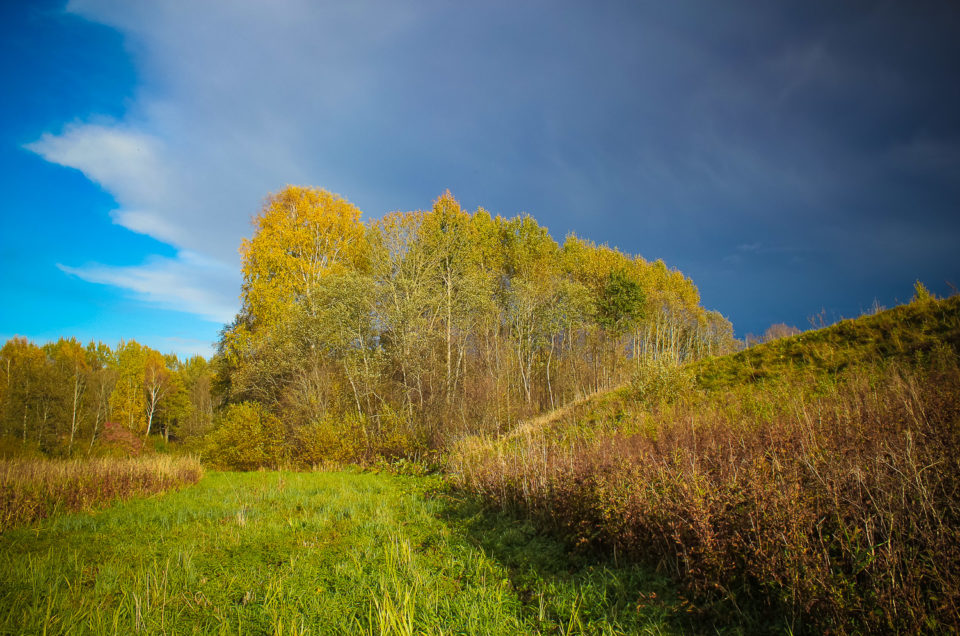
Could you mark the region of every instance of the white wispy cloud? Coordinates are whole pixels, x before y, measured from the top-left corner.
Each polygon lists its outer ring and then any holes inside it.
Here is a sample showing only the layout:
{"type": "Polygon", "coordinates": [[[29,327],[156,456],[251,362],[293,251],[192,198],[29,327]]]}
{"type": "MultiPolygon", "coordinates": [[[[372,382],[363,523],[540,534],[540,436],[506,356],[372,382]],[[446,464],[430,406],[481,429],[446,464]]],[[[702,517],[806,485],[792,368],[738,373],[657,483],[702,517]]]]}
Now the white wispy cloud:
{"type": "MultiPolygon", "coordinates": [[[[240,286],[238,248],[265,196],[289,183],[316,184],[348,195],[373,189],[357,178],[359,155],[351,156],[339,129],[355,124],[357,104],[367,103],[378,86],[376,65],[365,64],[365,57],[377,42],[404,28],[405,9],[383,5],[377,11],[379,20],[369,21],[369,7],[361,3],[333,7],[298,1],[284,2],[282,7],[262,2],[195,2],[133,3],[98,0],[72,0],[66,12],[120,30],[138,70],[139,86],[126,114],[120,121],[73,121],[58,132],[46,132],[24,147],[53,163],[76,169],[113,196],[119,207],[110,214],[116,224],[174,246],[179,251],[174,258],[151,257],[139,265],[122,266],[62,264],[61,269],[84,280],[125,289],[144,302],[222,322],[232,319],[240,286]]],[[[387,210],[371,198],[375,213],[387,210]]]]}
{"type": "Polygon", "coordinates": [[[226,323],[233,319],[239,305],[235,294],[231,296],[230,290],[238,289],[237,271],[196,253],[183,251],[174,258],[152,257],[144,265],[121,267],[92,264],[76,267],[58,264],[59,268],[66,273],[92,283],[115,286],[129,291],[138,299],[161,307],[195,314],[211,322],[226,323]]]}

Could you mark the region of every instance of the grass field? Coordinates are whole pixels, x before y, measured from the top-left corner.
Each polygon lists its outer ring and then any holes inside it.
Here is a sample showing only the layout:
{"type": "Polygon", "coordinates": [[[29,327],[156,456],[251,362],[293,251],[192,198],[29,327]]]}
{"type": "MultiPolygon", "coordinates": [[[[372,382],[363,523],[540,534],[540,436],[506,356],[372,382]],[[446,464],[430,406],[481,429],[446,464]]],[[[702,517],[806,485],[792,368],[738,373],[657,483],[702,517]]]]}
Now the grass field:
{"type": "Polygon", "coordinates": [[[529,523],[484,511],[444,490],[436,478],[396,477],[377,473],[209,473],[194,487],[121,503],[96,513],[66,514],[0,534],[0,633],[376,633],[393,634],[668,633],[684,630],[685,604],[662,579],[636,566],[615,566],[566,552],[561,544],[537,534],[529,523]]]}

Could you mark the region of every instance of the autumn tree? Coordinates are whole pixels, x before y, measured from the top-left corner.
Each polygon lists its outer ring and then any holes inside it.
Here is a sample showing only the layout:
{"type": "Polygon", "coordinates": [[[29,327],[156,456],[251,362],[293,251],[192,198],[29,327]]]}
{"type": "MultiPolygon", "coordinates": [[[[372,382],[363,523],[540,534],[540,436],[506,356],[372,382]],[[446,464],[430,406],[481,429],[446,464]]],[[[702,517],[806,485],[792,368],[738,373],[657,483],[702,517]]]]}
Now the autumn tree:
{"type": "Polygon", "coordinates": [[[83,403],[91,370],[87,358],[87,353],[83,346],[75,338],[67,339],[62,338],[48,348],[48,353],[58,373],[58,380],[66,391],[65,409],[69,414],[69,441],[67,455],[71,456],[83,413],[83,403]]]}
{"type": "Polygon", "coordinates": [[[470,213],[447,190],[426,211],[394,212],[364,225],[360,212],[345,199],[321,190],[291,186],[268,198],[254,221],[254,236],[243,243],[243,305],[235,321],[223,330],[210,386],[231,402],[255,401],[280,418],[291,447],[309,447],[312,462],[324,448],[350,449],[366,458],[378,451],[393,457],[428,438],[436,448],[470,429],[502,430],[516,421],[598,389],[627,381],[647,357],[676,364],[729,349],[733,330],[722,316],[704,311],[692,281],[659,261],[651,262],[570,235],[562,247],[528,214],[506,219],[481,209],[470,213]],[[358,436],[356,443],[326,443],[342,434],[358,436]]]}
{"type": "Polygon", "coordinates": [[[118,375],[114,355],[109,346],[100,342],[96,343],[90,342],[86,349],[86,359],[89,372],[88,389],[92,394],[92,398],[87,402],[93,407],[92,424],[90,434],[89,450],[92,450],[103,424],[110,420],[111,414],[111,399],[118,375]]]}
{"type": "Polygon", "coordinates": [[[133,433],[139,433],[147,429],[146,392],[144,386],[144,371],[149,351],[134,340],[120,341],[112,361],[116,375],[115,388],[111,395],[111,411],[116,420],[133,433]]]}
{"type": "Polygon", "coordinates": [[[244,310],[260,325],[269,326],[279,323],[293,304],[299,304],[311,316],[320,309],[316,293],[323,277],[349,269],[366,270],[368,256],[366,229],[360,221],[361,212],[346,200],[325,190],[288,185],[284,190],[269,196],[260,213],[254,220],[254,238],[241,244],[244,310]]]}
{"type": "Polygon", "coordinates": [[[415,403],[421,409],[424,405],[424,376],[428,372],[429,338],[436,320],[437,309],[441,306],[440,288],[436,285],[434,276],[439,264],[438,255],[426,248],[421,238],[424,212],[394,212],[373,223],[372,240],[372,258],[374,282],[377,298],[375,310],[381,329],[380,340],[401,396],[402,407],[412,417],[415,403]]]}
{"type": "Polygon", "coordinates": [[[144,393],[146,428],[144,438],[148,439],[151,433],[154,419],[160,407],[175,389],[174,374],[167,367],[167,361],[159,352],[146,348],[143,362],[143,377],[142,384],[144,393]]]}
{"type": "Polygon", "coordinates": [[[213,421],[215,405],[215,399],[213,395],[213,380],[215,371],[213,365],[200,355],[194,355],[181,364],[179,371],[180,378],[189,404],[184,410],[183,417],[179,419],[174,427],[174,432],[177,437],[186,440],[197,438],[209,432],[213,421]]]}
{"type": "Polygon", "coordinates": [[[3,406],[4,432],[10,435],[20,434],[23,445],[28,442],[28,430],[35,427],[39,435],[41,425],[47,418],[49,411],[48,391],[49,387],[49,375],[43,350],[24,338],[15,337],[7,341],[0,351],[0,366],[4,374],[4,402],[3,406]]]}

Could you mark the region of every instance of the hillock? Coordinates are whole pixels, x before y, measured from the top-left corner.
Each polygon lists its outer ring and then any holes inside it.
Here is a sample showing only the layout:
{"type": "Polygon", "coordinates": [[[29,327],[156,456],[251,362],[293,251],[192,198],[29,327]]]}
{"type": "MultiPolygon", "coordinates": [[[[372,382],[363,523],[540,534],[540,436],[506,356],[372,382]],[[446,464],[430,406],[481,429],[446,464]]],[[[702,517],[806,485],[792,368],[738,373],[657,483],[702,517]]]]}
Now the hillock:
{"type": "Polygon", "coordinates": [[[597,394],[529,422],[500,437],[465,438],[451,458],[450,467],[460,486],[494,505],[529,517],[578,548],[645,562],[673,575],[713,625],[738,623],[748,631],[835,632],[939,631],[960,629],[960,340],[960,299],[925,300],[728,355],[680,366],[645,361],[630,385],[597,394]]]}

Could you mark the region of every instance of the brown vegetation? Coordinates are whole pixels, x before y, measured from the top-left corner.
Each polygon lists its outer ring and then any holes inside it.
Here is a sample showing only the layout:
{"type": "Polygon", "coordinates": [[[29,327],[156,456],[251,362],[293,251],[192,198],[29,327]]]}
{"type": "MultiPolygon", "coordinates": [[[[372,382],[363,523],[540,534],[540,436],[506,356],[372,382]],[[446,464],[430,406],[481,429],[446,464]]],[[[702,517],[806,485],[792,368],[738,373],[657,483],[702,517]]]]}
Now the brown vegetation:
{"type": "Polygon", "coordinates": [[[198,460],[192,457],[173,457],[162,454],[134,459],[113,459],[109,458],[81,461],[60,461],[44,459],[0,459],[0,532],[15,525],[48,517],[56,512],[85,510],[108,504],[116,500],[165,491],[197,482],[203,474],[198,460]]]}
{"type": "Polygon", "coordinates": [[[697,390],[646,397],[628,389],[580,408],[562,418],[499,442],[466,441],[452,466],[463,486],[502,506],[524,510],[583,545],[595,545],[666,567],[703,600],[724,597],[735,607],[767,608],[771,616],[788,616],[793,629],[840,632],[957,629],[960,625],[960,375],[955,352],[945,347],[921,370],[902,365],[853,370],[838,380],[816,374],[713,393],[697,390]]]}

